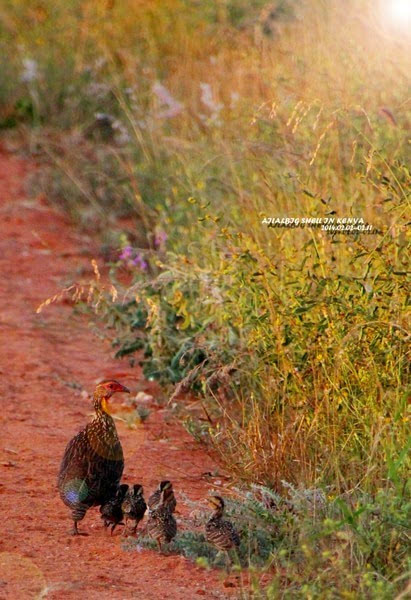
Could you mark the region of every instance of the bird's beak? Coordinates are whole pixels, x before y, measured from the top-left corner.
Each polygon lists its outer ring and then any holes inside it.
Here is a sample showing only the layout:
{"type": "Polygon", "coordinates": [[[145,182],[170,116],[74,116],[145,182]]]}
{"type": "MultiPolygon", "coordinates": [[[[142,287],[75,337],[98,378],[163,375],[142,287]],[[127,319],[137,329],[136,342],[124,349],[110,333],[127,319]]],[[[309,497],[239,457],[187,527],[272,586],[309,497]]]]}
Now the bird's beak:
{"type": "Polygon", "coordinates": [[[127,387],[122,385],[123,384],[120,384],[120,388],[117,390],[115,390],[119,392],[130,393],[130,391],[127,387]]]}

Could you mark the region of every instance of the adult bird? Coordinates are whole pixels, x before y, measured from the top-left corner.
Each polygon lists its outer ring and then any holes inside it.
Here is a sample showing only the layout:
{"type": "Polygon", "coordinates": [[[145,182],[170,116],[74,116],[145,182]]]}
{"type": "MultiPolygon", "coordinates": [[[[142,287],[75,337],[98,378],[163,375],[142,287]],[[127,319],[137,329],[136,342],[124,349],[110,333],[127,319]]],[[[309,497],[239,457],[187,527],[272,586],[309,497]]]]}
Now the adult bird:
{"type": "Polygon", "coordinates": [[[88,424],[68,443],[63,456],[58,477],[58,487],[61,499],[71,510],[73,524],[72,535],[79,535],[78,522],[82,520],[90,507],[103,505],[116,495],[124,466],[123,451],[113,419],[108,410],[108,401],[113,394],[119,392],[129,393],[129,389],[112,378],[98,384],[93,394],[95,415],[94,419],[88,424]]]}

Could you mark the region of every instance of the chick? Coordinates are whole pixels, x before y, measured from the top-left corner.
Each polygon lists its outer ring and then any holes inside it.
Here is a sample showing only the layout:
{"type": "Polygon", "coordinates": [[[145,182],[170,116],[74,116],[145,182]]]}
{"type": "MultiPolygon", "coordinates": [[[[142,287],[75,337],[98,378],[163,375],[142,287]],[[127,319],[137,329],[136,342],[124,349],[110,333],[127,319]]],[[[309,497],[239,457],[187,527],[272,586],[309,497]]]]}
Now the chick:
{"type": "Polygon", "coordinates": [[[101,518],[104,520],[104,526],[107,527],[111,524],[111,535],[117,525],[122,524],[123,516],[122,504],[128,491],[129,487],[127,484],[121,484],[118,488],[116,493],[114,497],[100,507],[101,518]]]}
{"type": "Polygon", "coordinates": [[[162,550],[162,544],[168,543],[176,536],[177,530],[177,523],[173,515],[173,498],[175,502],[173,490],[167,487],[161,491],[159,501],[154,509],[150,511],[147,526],[147,531],[150,536],[156,540],[161,553],[162,550]]]}
{"type": "Polygon", "coordinates": [[[177,502],[176,501],[172,484],[169,480],[165,480],[161,481],[157,489],[151,495],[148,500],[149,511],[151,511],[158,507],[160,502],[161,494],[163,491],[168,490],[167,498],[167,502],[172,513],[175,511],[177,502]]]}
{"type": "Polygon", "coordinates": [[[126,521],[126,528],[127,530],[129,520],[133,520],[135,523],[132,533],[136,533],[139,522],[143,519],[147,506],[143,496],[143,487],[139,484],[134,484],[127,492],[121,507],[126,521]]]}
{"type": "Polygon", "coordinates": [[[220,551],[224,551],[229,562],[231,565],[231,560],[228,551],[240,545],[240,537],[234,526],[230,521],[223,519],[225,504],[223,499],[219,496],[211,496],[208,500],[209,505],[213,510],[213,512],[205,527],[206,540],[213,545],[220,551]]]}

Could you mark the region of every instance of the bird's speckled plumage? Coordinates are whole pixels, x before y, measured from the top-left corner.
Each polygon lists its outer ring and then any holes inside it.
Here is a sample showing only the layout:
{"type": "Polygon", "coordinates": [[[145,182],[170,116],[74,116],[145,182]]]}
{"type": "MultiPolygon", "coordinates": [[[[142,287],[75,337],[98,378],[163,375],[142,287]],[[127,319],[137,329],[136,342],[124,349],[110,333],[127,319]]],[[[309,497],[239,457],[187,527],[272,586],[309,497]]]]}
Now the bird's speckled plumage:
{"type": "Polygon", "coordinates": [[[111,534],[117,525],[122,524],[123,516],[122,504],[124,500],[129,489],[129,486],[126,484],[121,484],[118,488],[116,493],[114,497],[100,507],[101,517],[104,521],[105,528],[111,525],[111,534]]]}
{"type": "Polygon", "coordinates": [[[172,513],[170,499],[174,495],[171,489],[164,489],[160,495],[160,500],[156,508],[150,511],[147,526],[147,531],[149,535],[157,541],[160,551],[163,543],[168,543],[176,536],[177,530],[177,523],[172,513]]]}
{"type": "Polygon", "coordinates": [[[231,522],[223,519],[224,509],[224,502],[222,498],[218,496],[213,496],[209,498],[209,504],[213,507],[214,511],[211,517],[206,524],[205,528],[206,538],[207,541],[215,546],[218,550],[227,552],[232,548],[240,545],[240,538],[235,528],[231,522]]]}
{"type": "Polygon", "coordinates": [[[84,518],[85,513],[90,507],[104,504],[115,496],[124,469],[124,460],[122,448],[113,419],[107,412],[107,401],[113,393],[122,391],[129,392],[129,390],[114,380],[107,380],[97,386],[93,396],[94,400],[95,418],[70,441],[66,448],[61,464],[58,479],[58,487],[61,499],[71,510],[74,524],[73,534],[77,533],[77,523],[84,518]]]}
{"type": "Polygon", "coordinates": [[[160,482],[158,487],[150,496],[148,500],[148,506],[150,511],[156,509],[160,504],[161,494],[164,490],[168,490],[166,497],[166,501],[171,512],[174,512],[177,504],[173,489],[172,484],[169,480],[165,480],[160,482]]]}
{"type": "Polygon", "coordinates": [[[122,510],[124,514],[124,518],[126,519],[126,527],[129,520],[133,520],[135,522],[134,531],[135,532],[139,523],[143,518],[146,511],[147,507],[143,494],[143,487],[139,484],[135,484],[128,490],[126,495],[122,504],[122,510]]]}

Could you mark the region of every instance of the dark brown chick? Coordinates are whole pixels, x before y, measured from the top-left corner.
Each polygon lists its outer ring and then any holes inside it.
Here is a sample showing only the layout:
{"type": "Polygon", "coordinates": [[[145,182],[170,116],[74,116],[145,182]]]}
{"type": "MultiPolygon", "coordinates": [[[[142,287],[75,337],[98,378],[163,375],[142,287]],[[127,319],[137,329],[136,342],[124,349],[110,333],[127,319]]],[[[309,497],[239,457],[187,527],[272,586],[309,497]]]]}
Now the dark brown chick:
{"type": "Polygon", "coordinates": [[[156,540],[160,551],[162,551],[162,544],[168,543],[176,536],[177,530],[177,524],[171,509],[174,495],[171,489],[167,488],[161,491],[160,499],[156,507],[149,514],[147,526],[147,531],[150,536],[156,540]]]}
{"type": "Polygon", "coordinates": [[[122,504],[129,488],[128,484],[121,484],[118,488],[116,493],[114,497],[100,507],[101,518],[104,520],[104,526],[107,527],[111,524],[111,535],[117,525],[122,524],[124,514],[123,516],[122,504]]]}
{"type": "Polygon", "coordinates": [[[116,392],[130,392],[127,388],[115,380],[106,380],[97,385],[93,395],[96,417],[70,441],[65,450],[61,464],[58,479],[58,487],[61,499],[71,510],[73,523],[73,535],[79,534],[77,523],[83,519],[87,510],[93,506],[99,506],[104,504],[114,497],[117,492],[124,466],[124,461],[122,448],[114,422],[108,411],[107,401],[116,392]]]}
{"type": "Polygon", "coordinates": [[[126,523],[126,530],[128,525],[128,521],[131,520],[135,521],[135,525],[133,529],[134,534],[137,530],[138,524],[143,518],[147,508],[147,506],[143,496],[143,487],[139,484],[134,484],[128,491],[122,504],[122,509],[126,523]]]}
{"type": "Polygon", "coordinates": [[[232,523],[230,521],[223,519],[224,509],[225,505],[223,499],[219,496],[212,496],[207,499],[210,506],[213,510],[213,514],[212,515],[206,524],[205,529],[206,539],[209,543],[214,545],[219,551],[223,551],[225,552],[230,564],[232,563],[228,553],[231,549],[240,546],[240,537],[232,523]]]}
{"type": "Polygon", "coordinates": [[[162,492],[168,489],[167,497],[167,501],[171,512],[174,512],[176,508],[176,501],[172,484],[169,480],[165,480],[160,482],[158,488],[151,495],[148,500],[149,512],[155,509],[159,506],[162,492]]]}

